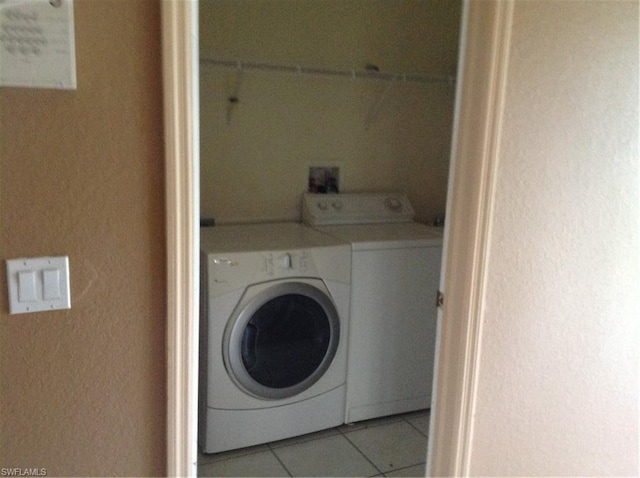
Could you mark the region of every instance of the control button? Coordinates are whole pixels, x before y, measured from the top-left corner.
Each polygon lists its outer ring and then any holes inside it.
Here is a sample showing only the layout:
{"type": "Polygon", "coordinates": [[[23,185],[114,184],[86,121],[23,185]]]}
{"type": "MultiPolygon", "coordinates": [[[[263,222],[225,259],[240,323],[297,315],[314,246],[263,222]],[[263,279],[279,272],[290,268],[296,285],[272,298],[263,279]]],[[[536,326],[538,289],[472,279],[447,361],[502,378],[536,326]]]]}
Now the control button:
{"type": "Polygon", "coordinates": [[[267,275],[272,276],[274,273],[274,267],[273,258],[270,257],[266,259],[266,271],[267,275]]]}
{"type": "Polygon", "coordinates": [[[343,205],[341,201],[340,201],[337,200],[332,202],[332,206],[335,210],[340,211],[343,207],[343,205]]]}
{"type": "Polygon", "coordinates": [[[292,267],[292,258],[290,253],[285,253],[281,260],[282,267],[285,269],[291,269],[292,267]]]}
{"type": "Polygon", "coordinates": [[[326,202],[325,201],[321,201],[317,203],[317,207],[321,210],[323,211],[327,210],[328,206],[326,202]]]}

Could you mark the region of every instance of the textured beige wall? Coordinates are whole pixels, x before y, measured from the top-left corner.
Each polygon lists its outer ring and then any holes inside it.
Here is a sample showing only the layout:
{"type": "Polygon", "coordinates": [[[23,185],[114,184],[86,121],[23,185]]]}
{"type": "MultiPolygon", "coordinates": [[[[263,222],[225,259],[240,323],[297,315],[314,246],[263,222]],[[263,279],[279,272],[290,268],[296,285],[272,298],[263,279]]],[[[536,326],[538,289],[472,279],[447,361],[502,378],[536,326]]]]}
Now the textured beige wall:
{"type": "Polygon", "coordinates": [[[638,376],[640,329],[638,195],[638,136],[639,22],[637,1],[565,2],[549,1],[515,1],[495,202],[482,333],[477,404],[473,418],[471,473],[477,476],[638,476],[638,399],[640,395],[638,376]]]}
{"type": "MultiPolygon", "coordinates": [[[[372,125],[366,130],[364,120],[385,92],[384,82],[289,75],[270,72],[248,72],[241,77],[238,103],[227,123],[227,98],[235,93],[237,74],[201,64],[201,215],[215,218],[220,222],[279,220],[298,220],[302,193],[306,190],[309,166],[338,165],[341,169],[341,190],[345,192],[398,190],[408,192],[420,220],[429,220],[444,211],[451,135],[454,88],[445,84],[418,85],[407,83],[393,86],[372,125]]],[[[446,0],[419,0],[392,2],[379,0],[335,1],[221,1],[202,1],[200,12],[200,56],[269,62],[338,69],[362,69],[368,63],[377,65],[381,71],[455,75],[461,2],[446,0]]]]}
{"type": "Polygon", "coordinates": [[[75,16],[78,89],[74,91],[5,88],[0,91],[0,254],[3,264],[0,279],[0,429],[0,467],[45,468],[50,476],[162,475],[165,471],[165,275],[160,3],[154,0],[75,0],[75,16]],[[35,256],[69,255],[72,309],[21,315],[8,315],[4,259],[35,256]]]}

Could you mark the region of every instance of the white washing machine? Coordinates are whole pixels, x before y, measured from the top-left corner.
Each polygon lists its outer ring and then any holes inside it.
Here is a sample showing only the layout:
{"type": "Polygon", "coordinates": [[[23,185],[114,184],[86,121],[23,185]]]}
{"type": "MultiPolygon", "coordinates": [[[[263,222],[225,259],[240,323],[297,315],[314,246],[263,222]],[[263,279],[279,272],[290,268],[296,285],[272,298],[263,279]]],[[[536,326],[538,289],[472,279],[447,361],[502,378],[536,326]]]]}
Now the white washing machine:
{"type": "Polygon", "coordinates": [[[205,454],[259,444],[333,427],[344,423],[351,250],[348,244],[301,224],[284,223],[280,224],[221,226],[201,229],[201,307],[199,415],[199,446],[205,454]]]}
{"type": "Polygon", "coordinates": [[[348,363],[346,422],[354,422],[371,418],[427,408],[431,405],[437,315],[436,298],[439,282],[442,248],[442,229],[413,222],[414,211],[407,197],[402,194],[341,194],[337,195],[305,194],[303,198],[303,221],[323,232],[350,243],[352,247],[352,285],[348,363]]]}

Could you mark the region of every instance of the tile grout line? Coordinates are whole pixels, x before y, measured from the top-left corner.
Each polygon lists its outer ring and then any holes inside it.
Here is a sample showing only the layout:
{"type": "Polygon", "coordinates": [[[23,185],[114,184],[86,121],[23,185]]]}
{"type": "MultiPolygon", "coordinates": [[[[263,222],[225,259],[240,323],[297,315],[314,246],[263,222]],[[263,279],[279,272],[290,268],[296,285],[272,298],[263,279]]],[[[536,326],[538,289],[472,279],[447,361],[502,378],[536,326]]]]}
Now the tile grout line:
{"type": "Polygon", "coordinates": [[[406,417],[402,417],[402,421],[403,420],[406,422],[417,431],[426,438],[429,439],[428,433],[426,434],[419,429],[419,428],[409,421],[406,417]]]}
{"type": "MultiPolygon", "coordinates": [[[[385,475],[384,474],[384,472],[377,467],[371,460],[353,441],[349,439],[348,434],[349,433],[344,433],[340,430],[337,431],[358,451],[374,468],[378,472],[376,475],[381,474],[385,475]]],[[[365,429],[364,427],[360,430],[365,429]]]]}
{"type": "Polygon", "coordinates": [[[373,424],[348,432],[343,432],[342,430],[338,430],[374,467],[383,477],[386,477],[388,473],[406,469],[426,463],[426,456],[424,462],[416,463],[399,468],[395,468],[386,472],[380,470],[358,446],[349,439],[348,435],[354,432],[370,428],[374,428],[400,422],[404,422],[428,440],[428,436],[411,423],[406,416],[398,416],[399,420],[391,420],[373,424]]]}
{"type": "Polygon", "coordinates": [[[423,436],[425,436],[424,433],[415,426],[409,421],[408,420],[404,420],[407,424],[423,436]]]}
{"type": "Polygon", "coordinates": [[[294,475],[293,474],[279,457],[272,447],[270,443],[267,443],[268,447],[268,448],[271,453],[281,465],[284,469],[288,475],[288,477],[293,477],[294,475]]]}

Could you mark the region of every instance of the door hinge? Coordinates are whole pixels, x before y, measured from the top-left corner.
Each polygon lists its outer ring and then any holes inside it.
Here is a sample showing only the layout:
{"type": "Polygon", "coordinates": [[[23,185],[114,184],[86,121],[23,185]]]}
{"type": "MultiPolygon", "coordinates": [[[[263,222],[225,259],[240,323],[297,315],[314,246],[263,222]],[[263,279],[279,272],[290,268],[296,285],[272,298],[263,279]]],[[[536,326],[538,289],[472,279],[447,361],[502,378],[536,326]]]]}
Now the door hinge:
{"type": "Polygon", "coordinates": [[[436,296],[436,307],[438,308],[442,308],[444,303],[444,294],[439,290],[438,289],[436,296]]]}

